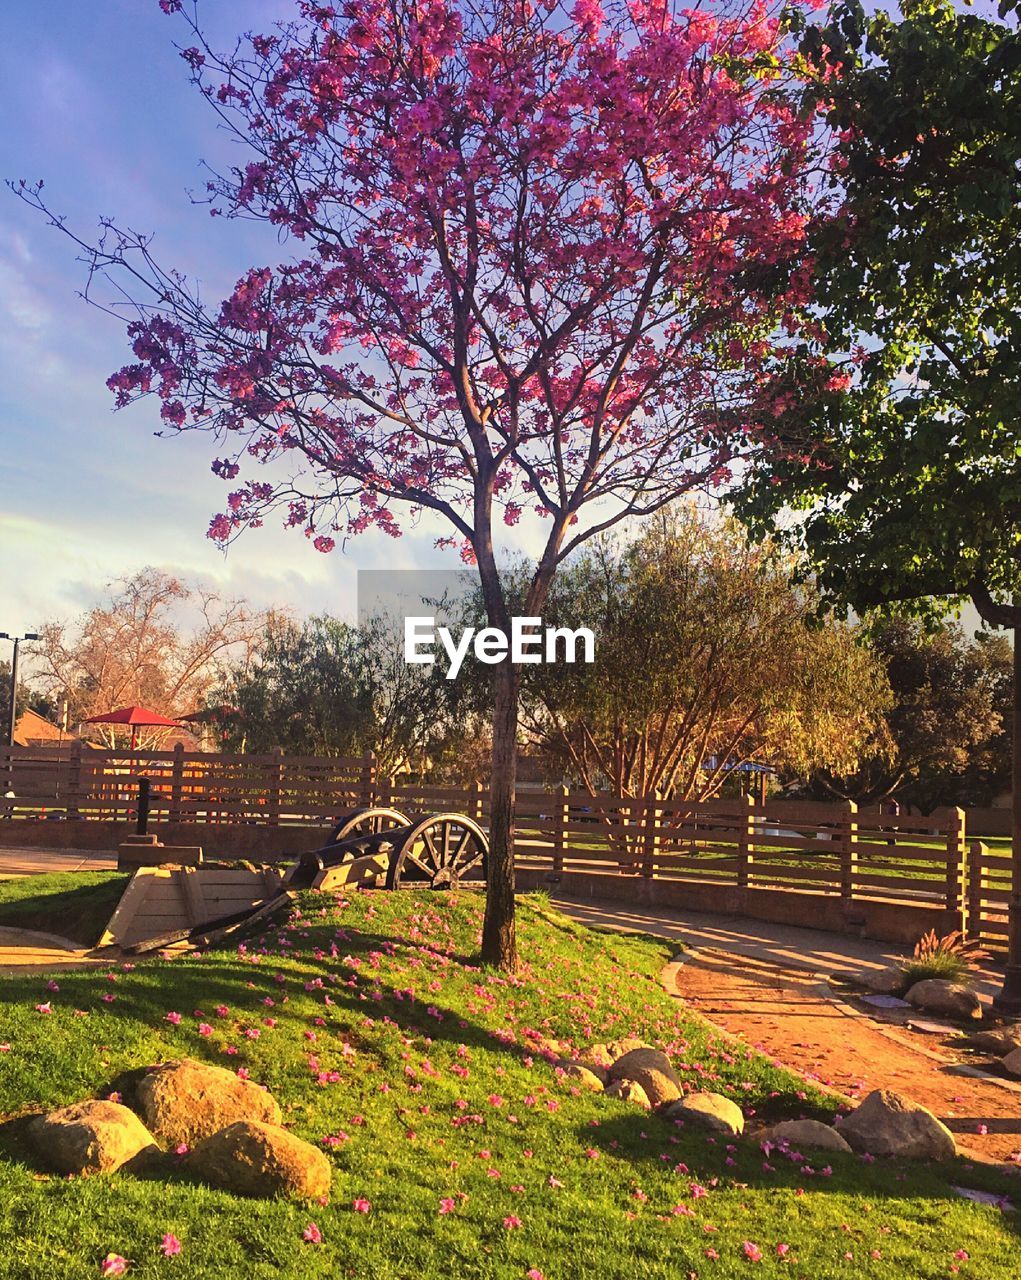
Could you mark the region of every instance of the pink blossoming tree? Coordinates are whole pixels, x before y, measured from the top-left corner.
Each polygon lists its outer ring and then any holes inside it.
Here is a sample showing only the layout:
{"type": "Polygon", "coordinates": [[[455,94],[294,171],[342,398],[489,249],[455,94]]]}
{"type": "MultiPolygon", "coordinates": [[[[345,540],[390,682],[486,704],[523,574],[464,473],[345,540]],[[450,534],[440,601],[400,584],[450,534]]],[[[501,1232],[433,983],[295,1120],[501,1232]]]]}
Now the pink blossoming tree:
{"type": "MultiPolygon", "coordinates": [[[[664,0],[576,0],[350,0],[341,6],[299,2],[294,23],[245,40],[226,58],[207,47],[195,8],[161,0],[191,31],[182,55],[219,119],[246,147],[251,161],[208,185],[214,214],[268,222],[294,250],[281,265],[252,267],[220,306],[208,307],[182,276],[157,264],[147,239],[106,221],[98,244],[81,242],[91,276],[116,276],[138,305],[129,333],[136,359],[109,379],[120,405],[155,394],[169,429],[210,431],[219,442],[214,471],[235,485],[209,535],[226,542],[276,508],[321,551],[371,526],[397,537],[406,518],[429,512],[445,521],[447,541],[477,568],[490,624],[509,629],[508,602],[498,569],[502,535],[523,520],[542,531],[524,611],[539,616],[557,567],[583,540],[623,519],[649,514],[686,492],[712,488],[761,437],[759,369],[777,345],[794,339],[807,288],[802,254],[813,163],[812,122],[798,114],[796,64],[778,15],[759,0],[726,0],[687,10],[664,0]]],[[[512,833],[518,674],[505,662],[494,669],[491,845],[482,958],[509,968],[516,964],[512,833]]],[[[38,189],[21,187],[22,197],[43,207],[38,189]]]]}

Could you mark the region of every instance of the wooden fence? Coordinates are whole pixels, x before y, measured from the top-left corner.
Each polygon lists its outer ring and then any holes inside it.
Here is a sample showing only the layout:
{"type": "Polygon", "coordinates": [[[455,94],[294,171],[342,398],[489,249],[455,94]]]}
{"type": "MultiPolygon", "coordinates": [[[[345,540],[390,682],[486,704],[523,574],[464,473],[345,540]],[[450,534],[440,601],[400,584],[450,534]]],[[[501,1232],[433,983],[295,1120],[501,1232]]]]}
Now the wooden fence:
{"type": "MultiPolygon", "coordinates": [[[[780,801],[757,805],[748,797],[692,803],[640,800],[566,790],[539,791],[520,788],[517,798],[516,851],[520,867],[552,880],[574,872],[616,879],[628,877],[707,888],[779,890],[837,901],[853,916],[854,904],[872,901],[938,908],[948,927],[965,928],[992,946],[1005,946],[1010,885],[1010,854],[967,842],[965,812],[956,808],[926,816],[892,816],[854,805],[780,801]]],[[[0,816],[10,821],[46,818],[124,822],[135,817],[138,777],[150,779],[150,815],[154,822],[322,828],[339,814],[363,804],[385,804],[407,812],[459,811],[487,821],[489,796],[481,786],[459,789],[381,778],[373,756],[346,758],[224,755],[175,751],[128,754],[75,745],[71,749],[19,748],[0,750],[0,816]]]]}

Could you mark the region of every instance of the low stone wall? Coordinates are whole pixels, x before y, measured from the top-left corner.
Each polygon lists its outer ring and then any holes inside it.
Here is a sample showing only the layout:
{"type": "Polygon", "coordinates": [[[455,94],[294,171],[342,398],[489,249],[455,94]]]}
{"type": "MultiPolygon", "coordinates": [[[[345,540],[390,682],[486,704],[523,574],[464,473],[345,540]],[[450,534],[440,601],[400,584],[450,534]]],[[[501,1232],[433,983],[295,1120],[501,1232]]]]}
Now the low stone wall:
{"type": "Polygon", "coordinates": [[[947,923],[947,913],[936,904],[892,902],[857,898],[846,904],[837,896],[778,889],[755,888],[597,873],[566,871],[554,878],[546,869],[518,868],[515,878],[519,890],[556,888],[573,897],[624,902],[633,907],[695,910],[723,914],[794,926],[820,929],[896,943],[913,944],[931,927],[939,934],[954,926],[947,923]]]}

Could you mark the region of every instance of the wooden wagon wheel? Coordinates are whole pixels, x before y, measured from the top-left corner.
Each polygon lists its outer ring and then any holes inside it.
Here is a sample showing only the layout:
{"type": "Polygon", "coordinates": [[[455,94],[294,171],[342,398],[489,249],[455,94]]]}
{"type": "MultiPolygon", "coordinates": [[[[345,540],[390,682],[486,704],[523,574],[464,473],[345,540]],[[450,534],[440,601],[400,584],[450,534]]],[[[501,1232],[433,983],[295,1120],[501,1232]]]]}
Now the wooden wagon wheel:
{"type": "Polygon", "coordinates": [[[464,883],[484,884],[486,877],[486,862],[489,850],[488,838],[478,823],[464,815],[453,813],[438,813],[423,819],[409,829],[392,856],[387,875],[387,889],[395,889],[405,885],[419,884],[436,889],[455,888],[464,883]]]}
{"type": "Polygon", "coordinates": [[[408,827],[411,823],[411,818],[394,809],[382,807],[363,807],[347,815],[335,825],[326,843],[330,846],[356,835],[372,835],[398,827],[408,827]]]}

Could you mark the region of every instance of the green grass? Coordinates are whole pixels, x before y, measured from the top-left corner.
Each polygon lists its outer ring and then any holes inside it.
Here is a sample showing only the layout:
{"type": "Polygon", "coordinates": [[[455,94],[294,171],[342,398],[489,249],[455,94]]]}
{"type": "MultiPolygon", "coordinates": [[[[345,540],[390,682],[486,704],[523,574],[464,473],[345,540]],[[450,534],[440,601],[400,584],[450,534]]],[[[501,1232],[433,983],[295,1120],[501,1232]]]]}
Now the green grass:
{"type": "Polygon", "coordinates": [[[728,1040],[663,992],[657,975],[670,954],[663,940],[591,932],[559,915],[542,898],[520,902],[519,931],[524,968],[512,979],[474,964],[482,907],[477,895],[357,892],[348,903],[308,892],[292,918],[236,949],[105,973],[58,974],[58,992],[40,978],[0,982],[0,1115],[9,1116],[123,1088],[124,1073],[181,1053],[242,1068],[274,1091],[294,1132],[325,1147],[336,1172],[329,1206],[249,1201],[189,1183],[181,1168],[168,1179],[119,1177],[72,1180],[41,1175],[17,1141],[17,1123],[0,1133],[0,1276],[76,1280],[99,1275],[100,1260],[111,1250],[132,1260],[129,1276],[418,1280],[524,1280],[535,1270],[549,1280],[667,1280],[776,1274],[799,1280],[946,1278],[959,1248],[971,1256],[961,1273],[988,1280],[1017,1276],[1016,1216],[966,1202],[950,1191],[954,1182],[1006,1192],[1015,1181],[990,1169],[866,1163],[852,1157],[813,1156],[814,1173],[774,1154],[768,1169],[755,1143],[714,1141],[600,1095],[578,1094],[526,1046],[528,1029],[582,1046],[634,1033],[667,1048],[687,1082],[720,1090],[739,1100],[749,1117],[833,1116],[833,1100],[751,1050],[728,1040]],[[176,1259],[159,1254],[165,1231],[183,1242],[176,1259]],[[303,1244],[302,1231],[314,1219],[323,1243],[303,1244]],[[745,1259],[744,1241],[760,1246],[763,1263],[745,1259]],[[352,1211],[359,1196],[372,1202],[369,1214],[352,1211]]]}
{"type": "Polygon", "coordinates": [[[130,877],[122,873],[105,871],[57,873],[0,879],[0,926],[26,929],[52,933],[89,947],[95,945],[119,900],[130,877]]]}

